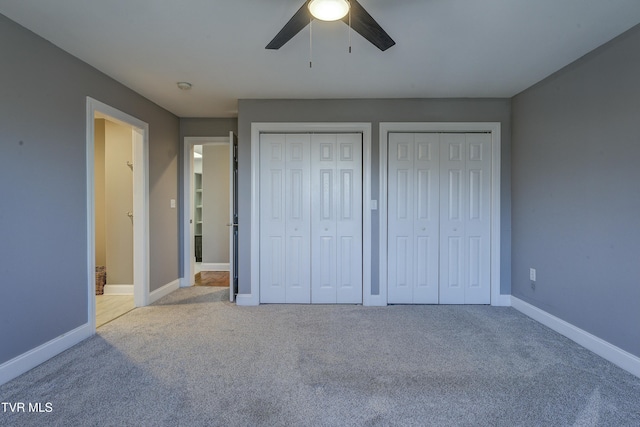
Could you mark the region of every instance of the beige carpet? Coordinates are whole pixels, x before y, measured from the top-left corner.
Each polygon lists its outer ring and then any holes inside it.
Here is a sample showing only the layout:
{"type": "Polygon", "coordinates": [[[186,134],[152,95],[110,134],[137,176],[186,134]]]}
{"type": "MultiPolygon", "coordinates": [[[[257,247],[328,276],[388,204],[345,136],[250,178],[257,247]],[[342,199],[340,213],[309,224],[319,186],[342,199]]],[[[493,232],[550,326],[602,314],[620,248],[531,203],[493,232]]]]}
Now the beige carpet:
{"type": "Polygon", "coordinates": [[[228,302],[226,288],[194,287],[178,290],[152,306],[137,309],[101,327],[98,334],[0,388],[1,401],[51,403],[51,413],[0,413],[1,426],[491,426],[640,426],[640,380],[510,308],[479,306],[392,306],[388,307],[276,305],[240,308],[228,302]]]}

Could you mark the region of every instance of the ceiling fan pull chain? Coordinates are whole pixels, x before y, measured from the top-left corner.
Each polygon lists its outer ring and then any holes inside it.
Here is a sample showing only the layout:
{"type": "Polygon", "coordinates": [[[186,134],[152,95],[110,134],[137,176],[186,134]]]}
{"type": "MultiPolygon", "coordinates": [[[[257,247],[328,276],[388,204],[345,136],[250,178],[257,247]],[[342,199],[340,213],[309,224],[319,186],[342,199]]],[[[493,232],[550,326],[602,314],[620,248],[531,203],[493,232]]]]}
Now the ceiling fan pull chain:
{"type": "Polygon", "coordinates": [[[349,53],[353,52],[352,51],[352,41],[351,37],[352,35],[351,16],[351,8],[349,8],[349,19],[348,17],[349,23],[349,53]]]}
{"type": "Polygon", "coordinates": [[[312,68],[312,55],[313,51],[312,50],[312,25],[313,19],[310,19],[309,25],[310,47],[309,63],[309,67],[312,68]]]}

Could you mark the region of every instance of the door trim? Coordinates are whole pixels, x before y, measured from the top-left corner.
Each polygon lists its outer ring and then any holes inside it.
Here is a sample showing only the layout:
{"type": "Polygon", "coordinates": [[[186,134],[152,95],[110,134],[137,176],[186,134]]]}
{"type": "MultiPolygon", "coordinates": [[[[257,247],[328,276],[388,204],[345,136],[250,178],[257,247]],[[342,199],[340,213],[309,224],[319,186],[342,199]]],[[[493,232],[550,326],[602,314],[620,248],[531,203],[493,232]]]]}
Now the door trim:
{"type": "Polygon", "coordinates": [[[95,282],[95,174],[94,162],[95,134],[94,118],[96,113],[101,113],[108,116],[118,122],[132,128],[133,162],[133,220],[136,225],[133,232],[134,296],[134,302],[136,307],[148,306],[149,300],[149,201],[148,165],[149,127],[147,123],[117,109],[87,96],[86,101],[86,158],[87,196],[87,227],[88,309],[88,321],[94,334],[96,329],[95,282]]]}
{"type": "MultiPolygon", "coordinates": [[[[183,249],[182,254],[183,275],[180,279],[180,287],[189,287],[194,285],[195,245],[195,240],[192,232],[190,220],[193,214],[192,210],[194,186],[193,175],[194,171],[193,158],[194,145],[229,145],[231,152],[233,148],[231,137],[234,132],[230,132],[229,136],[203,137],[184,137],[183,142],[183,164],[181,212],[182,222],[182,245],[183,249]]],[[[230,249],[230,266],[233,262],[233,251],[230,249]]],[[[230,188],[229,196],[231,203],[233,198],[232,189],[230,188]]],[[[232,175],[232,165],[230,165],[232,175]]]]}
{"type": "Polygon", "coordinates": [[[491,306],[510,306],[510,295],[500,295],[500,231],[501,183],[500,179],[501,167],[501,124],[497,122],[472,122],[460,123],[438,122],[424,122],[408,123],[382,122],[380,126],[379,139],[379,154],[380,158],[379,173],[379,261],[379,276],[381,305],[387,305],[387,261],[388,225],[387,210],[388,156],[388,133],[395,132],[489,132],[492,136],[491,196],[491,293],[491,306]]]}
{"type": "Polygon", "coordinates": [[[238,294],[236,300],[237,305],[259,305],[259,279],[260,275],[259,258],[260,214],[259,209],[260,193],[259,189],[260,163],[259,149],[260,141],[260,134],[265,133],[361,133],[363,146],[362,170],[363,246],[363,305],[376,305],[378,295],[371,295],[371,242],[372,238],[371,217],[371,123],[252,123],[251,128],[251,264],[250,293],[238,294]]]}

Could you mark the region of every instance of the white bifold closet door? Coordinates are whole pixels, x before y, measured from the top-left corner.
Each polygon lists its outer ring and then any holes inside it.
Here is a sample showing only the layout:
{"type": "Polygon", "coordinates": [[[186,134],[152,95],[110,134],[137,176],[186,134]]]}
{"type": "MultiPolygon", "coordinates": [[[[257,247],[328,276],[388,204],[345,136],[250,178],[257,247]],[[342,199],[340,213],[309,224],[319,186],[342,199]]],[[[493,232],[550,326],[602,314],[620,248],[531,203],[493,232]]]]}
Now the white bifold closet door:
{"type": "Polygon", "coordinates": [[[390,133],[389,138],[388,212],[388,303],[398,303],[437,304],[439,299],[438,253],[439,249],[439,156],[440,145],[438,134],[390,133]]]}
{"type": "Polygon", "coordinates": [[[362,303],[362,138],[360,134],[313,134],[311,142],[311,188],[312,224],[311,228],[312,250],[312,287],[311,298],[313,303],[362,303]]]}
{"type": "Polygon", "coordinates": [[[451,133],[389,133],[388,198],[388,303],[490,304],[490,267],[491,135],[486,133],[455,134],[451,133]]]}
{"type": "Polygon", "coordinates": [[[362,138],[360,134],[261,134],[260,142],[260,302],[268,303],[362,303],[362,138]]]}
{"type": "Polygon", "coordinates": [[[267,303],[310,303],[310,285],[309,276],[311,256],[310,235],[310,135],[281,135],[261,134],[260,158],[260,301],[267,303]]]}

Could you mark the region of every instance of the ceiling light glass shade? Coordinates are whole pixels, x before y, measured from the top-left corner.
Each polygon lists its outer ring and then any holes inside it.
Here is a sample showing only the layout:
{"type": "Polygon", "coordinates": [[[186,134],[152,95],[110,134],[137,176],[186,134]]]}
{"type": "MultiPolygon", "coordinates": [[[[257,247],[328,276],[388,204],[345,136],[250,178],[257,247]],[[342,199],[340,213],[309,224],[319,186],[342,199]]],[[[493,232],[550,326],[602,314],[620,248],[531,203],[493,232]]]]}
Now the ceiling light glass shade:
{"type": "Polygon", "coordinates": [[[310,13],[317,19],[325,21],[335,21],[343,18],[349,11],[350,6],[348,0],[311,0],[308,5],[310,13]]]}

